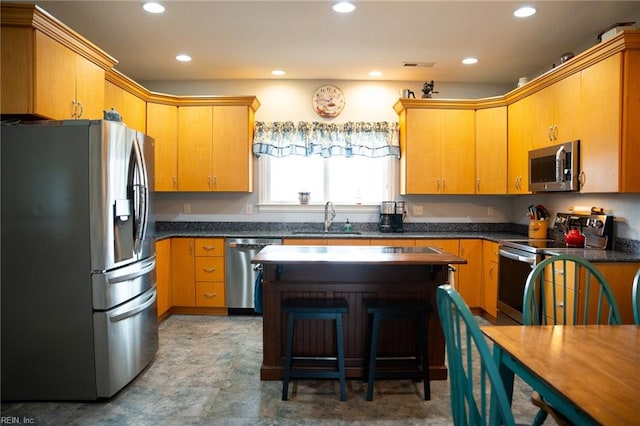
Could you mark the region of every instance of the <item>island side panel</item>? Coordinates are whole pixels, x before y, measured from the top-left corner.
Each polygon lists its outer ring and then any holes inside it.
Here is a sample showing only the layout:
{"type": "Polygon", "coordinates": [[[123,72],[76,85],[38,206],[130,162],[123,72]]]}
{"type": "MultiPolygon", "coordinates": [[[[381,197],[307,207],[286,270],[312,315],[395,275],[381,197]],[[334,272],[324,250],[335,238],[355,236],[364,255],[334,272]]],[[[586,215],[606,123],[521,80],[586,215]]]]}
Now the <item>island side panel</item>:
{"type": "MultiPolygon", "coordinates": [[[[284,349],[284,324],[280,306],[281,301],[290,298],[345,298],[349,305],[349,313],[344,317],[345,340],[345,361],[347,378],[362,378],[367,344],[368,319],[362,303],[365,298],[374,298],[424,300],[432,307],[429,317],[428,337],[431,379],[446,380],[447,372],[444,360],[444,338],[435,305],[435,289],[448,281],[448,265],[402,265],[310,263],[296,264],[265,264],[263,278],[263,362],[261,373],[261,380],[281,380],[284,349]]],[[[295,349],[297,354],[308,355],[331,355],[335,353],[335,340],[333,324],[329,321],[301,320],[296,325],[295,349]]],[[[384,356],[399,356],[412,352],[414,345],[414,324],[409,321],[385,321],[380,340],[379,355],[384,356]]]]}

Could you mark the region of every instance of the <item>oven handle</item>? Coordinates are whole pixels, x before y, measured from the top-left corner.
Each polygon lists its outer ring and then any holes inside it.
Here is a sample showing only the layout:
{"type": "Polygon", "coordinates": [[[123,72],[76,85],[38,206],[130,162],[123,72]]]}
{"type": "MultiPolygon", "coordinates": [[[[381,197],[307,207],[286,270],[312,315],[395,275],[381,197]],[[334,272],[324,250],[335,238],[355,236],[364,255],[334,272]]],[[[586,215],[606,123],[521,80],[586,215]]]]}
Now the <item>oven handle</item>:
{"type": "Polygon", "coordinates": [[[499,255],[516,261],[528,263],[533,268],[536,263],[536,256],[531,256],[521,255],[505,249],[499,249],[499,255]]]}

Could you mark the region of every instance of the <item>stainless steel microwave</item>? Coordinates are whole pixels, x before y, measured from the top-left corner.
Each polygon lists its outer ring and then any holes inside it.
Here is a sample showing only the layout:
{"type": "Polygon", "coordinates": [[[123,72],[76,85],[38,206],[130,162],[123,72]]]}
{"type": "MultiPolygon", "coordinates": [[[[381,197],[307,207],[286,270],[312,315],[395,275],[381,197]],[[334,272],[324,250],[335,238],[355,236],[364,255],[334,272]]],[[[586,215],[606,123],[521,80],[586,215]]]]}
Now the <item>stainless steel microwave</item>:
{"type": "Polygon", "coordinates": [[[534,192],[571,191],[575,191],[579,190],[578,174],[579,172],[579,140],[569,142],[529,151],[528,158],[529,168],[529,191],[534,192]]]}

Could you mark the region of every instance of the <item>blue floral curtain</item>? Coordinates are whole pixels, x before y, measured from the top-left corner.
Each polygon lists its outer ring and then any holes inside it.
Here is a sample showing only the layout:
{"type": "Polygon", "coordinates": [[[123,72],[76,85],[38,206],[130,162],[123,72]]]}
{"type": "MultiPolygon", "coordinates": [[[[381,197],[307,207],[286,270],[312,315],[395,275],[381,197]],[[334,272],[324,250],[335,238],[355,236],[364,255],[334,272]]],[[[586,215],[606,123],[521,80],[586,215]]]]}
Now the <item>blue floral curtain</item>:
{"type": "Polygon", "coordinates": [[[400,156],[398,123],[382,122],[347,122],[342,124],[314,122],[300,122],[296,124],[290,121],[283,122],[256,122],[255,127],[253,147],[253,153],[257,155],[264,154],[279,157],[294,155],[308,156],[313,155],[319,155],[323,157],[340,156],[350,157],[355,155],[369,157],[400,156]]]}

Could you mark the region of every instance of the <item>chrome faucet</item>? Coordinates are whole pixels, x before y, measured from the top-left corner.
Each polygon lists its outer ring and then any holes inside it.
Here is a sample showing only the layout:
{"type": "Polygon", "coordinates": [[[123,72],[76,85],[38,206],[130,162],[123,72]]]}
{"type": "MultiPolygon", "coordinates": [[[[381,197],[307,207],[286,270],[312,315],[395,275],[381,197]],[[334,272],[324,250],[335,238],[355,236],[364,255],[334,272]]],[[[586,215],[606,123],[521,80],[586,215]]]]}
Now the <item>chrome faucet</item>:
{"type": "Polygon", "coordinates": [[[325,204],[324,215],[324,232],[328,232],[331,225],[333,221],[336,216],[336,211],[335,211],[333,203],[329,201],[325,204]]]}

